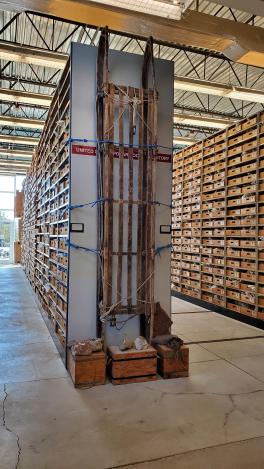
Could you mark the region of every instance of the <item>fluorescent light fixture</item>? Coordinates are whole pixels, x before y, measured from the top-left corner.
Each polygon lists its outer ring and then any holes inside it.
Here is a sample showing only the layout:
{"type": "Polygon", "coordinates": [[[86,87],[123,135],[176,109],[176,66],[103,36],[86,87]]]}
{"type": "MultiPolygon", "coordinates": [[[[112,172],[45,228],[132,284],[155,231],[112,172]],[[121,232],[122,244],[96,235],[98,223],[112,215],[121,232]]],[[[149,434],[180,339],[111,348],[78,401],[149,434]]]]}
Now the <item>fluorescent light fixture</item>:
{"type": "Polygon", "coordinates": [[[0,156],[3,155],[7,156],[11,156],[23,158],[31,158],[32,156],[33,151],[29,151],[9,149],[4,149],[0,148],[0,156]]]}
{"type": "Polygon", "coordinates": [[[27,128],[34,129],[42,129],[44,126],[45,121],[43,120],[34,119],[20,118],[12,117],[10,116],[0,115],[0,125],[12,126],[17,127],[27,128]]]}
{"type": "Polygon", "coordinates": [[[26,63],[33,65],[38,65],[53,68],[60,69],[64,69],[66,63],[68,58],[67,54],[57,53],[52,52],[48,51],[43,51],[33,47],[27,46],[22,46],[12,43],[6,43],[0,41],[0,59],[17,62],[26,63]]]}
{"type": "Polygon", "coordinates": [[[4,88],[0,88],[0,100],[24,104],[40,105],[45,107],[49,107],[52,100],[52,97],[46,94],[35,93],[31,93],[22,91],[12,90],[4,88]]]}
{"type": "Polygon", "coordinates": [[[225,118],[217,118],[195,115],[180,113],[174,113],[174,123],[179,124],[193,125],[196,126],[212,128],[220,129],[224,129],[233,123],[237,121],[225,118]]]}
{"type": "Polygon", "coordinates": [[[37,146],[39,142],[39,139],[37,138],[20,136],[16,136],[0,134],[0,141],[1,143],[20,144],[33,146],[37,146]]]}
{"type": "Polygon", "coordinates": [[[3,175],[3,174],[10,175],[26,175],[27,169],[13,168],[0,168],[0,174],[3,175]]]}
{"type": "Polygon", "coordinates": [[[174,90],[180,90],[201,93],[234,99],[238,99],[244,101],[254,102],[264,104],[264,92],[259,90],[236,86],[229,85],[220,83],[197,79],[179,76],[174,78],[174,90]]]}
{"type": "Polygon", "coordinates": [[[191,145],[195,143],[200,140],[198,140],[190,137],[182,137],[180,136],[173,139],[173,145],[176,146],[187,146],[191,145]]]}
{"type": "Polygon", "coordinates": [[[24,168],[26,169],[30,167],[30,162],[28,163],[22,162],[15,160],[1,160],[0,158],[0,166],[14,166],[24,168]]]}

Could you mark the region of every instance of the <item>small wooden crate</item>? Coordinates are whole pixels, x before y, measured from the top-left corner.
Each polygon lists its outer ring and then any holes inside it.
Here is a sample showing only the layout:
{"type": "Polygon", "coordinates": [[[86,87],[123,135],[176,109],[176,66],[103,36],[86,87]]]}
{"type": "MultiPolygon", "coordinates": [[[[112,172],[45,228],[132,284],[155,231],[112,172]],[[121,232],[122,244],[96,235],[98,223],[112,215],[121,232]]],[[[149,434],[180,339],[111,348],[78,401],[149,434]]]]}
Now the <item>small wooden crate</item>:
{"type": "Polygon", "coordinates": [[[146,349],[141,351],[134,349],[135,348],[121,352],[118,346],[109,346],[108,351],[111,360],[110,361],[108,370],[111,381],[114,384],[124,384],[136,382],[152,381],[157,379],[157,352],[154,348],[150,346],[146,349]]]}
{"type": "Polygon", "coordinates": [[[81,387],[85,387],[105,384],[106,372],[106,356],[104,352],[94,352],[90,355],[72,355],[70,348],[68,351],[68,369],[74,384],[77,388],[81,387]]]}
{"type": "Polygon", "coordinates": [[[186,346],[182,346],[179,352],[177,353],[172,349],[164,345],[157,345],[156,347],[158,354],[158,372],[162,377],[166,379],[182,377],[189,377],[189,348],[186,346]]]}

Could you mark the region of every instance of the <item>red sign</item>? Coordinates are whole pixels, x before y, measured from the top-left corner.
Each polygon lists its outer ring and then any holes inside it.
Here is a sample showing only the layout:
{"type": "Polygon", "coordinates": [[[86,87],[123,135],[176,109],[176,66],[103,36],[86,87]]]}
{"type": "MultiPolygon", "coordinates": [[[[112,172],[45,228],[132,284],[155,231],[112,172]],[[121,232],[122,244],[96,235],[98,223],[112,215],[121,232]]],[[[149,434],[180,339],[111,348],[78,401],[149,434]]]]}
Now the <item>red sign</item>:
{"type": "Polygon", "coordinates": [[[72,147],[72,153],[80,155],[89,156],[96,156],[96,146],[91,146],[80,144],[73,144],[72,147]]]}
{"type": "Polygon", "coordinates": [[[158,162],[171,163],[172,159],[172,155],[170,154],[166,154],[158,153],[157,158],[157,160],[158,162]]]}
{"type": "MultiPolygon", "coordinates": [[[[96,156],[97,152],[96,146],[91,146],[83,144],[72,144],[72,153],[74,154],[86,156],[96,156]]],[[[157,156],[157,162],[171,163],[172,159],[172,155],[168,153],[158,153],[157,156]]],[[[136,147],[132,149],[133,155],[133,159],[138,161],[138,157],[139,151],[136,147]]],[[[129,149],[128,147],[124,147],[124,152],[123,154],[125,159],[129,159],[129,149]]],[[[119,147],[115,145],[114,150],[114,155],[112,155],[116,158],[119,158],[119,147]]]]}
{"type": "MultiPolygon", "coordinates": [[[[172,155],[171,154],[159,153],[157,155],[157,160],[158,162],[171,163],[172,159],[172,155]]],[[[134,160],[138,160],[138,155],[139,151],[136,147],[132,149],[133,153],[133,158],[134,160]]],[[[123,154],[125,159],[128,159],[129,157],[129,148],[127,147],[124,148],[124,152],[123,154]]],[[[115,146],[114,149],[114,156],[115,158],[119,158],[119,147],[115,146]]]]}

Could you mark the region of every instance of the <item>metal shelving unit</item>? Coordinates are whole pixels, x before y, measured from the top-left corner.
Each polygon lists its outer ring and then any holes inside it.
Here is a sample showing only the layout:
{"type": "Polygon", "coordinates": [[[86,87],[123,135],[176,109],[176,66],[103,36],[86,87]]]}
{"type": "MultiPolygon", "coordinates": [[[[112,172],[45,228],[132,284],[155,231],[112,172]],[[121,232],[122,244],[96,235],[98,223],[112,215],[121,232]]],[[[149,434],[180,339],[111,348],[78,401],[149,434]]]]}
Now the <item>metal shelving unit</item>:
{"type": "Polygon", "coordinates": [[[66,240],[68,236],[68,214],[69,184],[69,149],[66,143],[69,138],[69,102],[70,80],[70,68],[69,62],[65,69],[53,99],[43,133],[24,185],[25,201],[23,248],[23,263],[25,271],[36,294],[43,311],[50,326],[64,349],[66,340],[67,304],[67,270],[68,250],[66,240]]]}

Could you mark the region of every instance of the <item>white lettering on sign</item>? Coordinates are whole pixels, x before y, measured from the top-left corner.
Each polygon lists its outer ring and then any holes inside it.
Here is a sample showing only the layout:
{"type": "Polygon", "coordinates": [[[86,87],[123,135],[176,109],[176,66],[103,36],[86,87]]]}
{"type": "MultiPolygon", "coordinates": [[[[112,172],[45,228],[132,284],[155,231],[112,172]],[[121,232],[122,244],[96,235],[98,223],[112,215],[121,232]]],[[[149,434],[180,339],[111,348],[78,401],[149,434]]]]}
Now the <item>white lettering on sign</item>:
{"type": "MultiPolygon", "coordinates": [[[[128,159],[129,158],[129,154],[130,153],[133,155],[133,159],[136,160],[140,159],[139,158],[139,150],[136,148],[132,148],[130,152],[129,151],[129,149],[128,147],[124,147],[123,151],[123,155],[124,159],[128,159]]],[[[172,159],[172,155],[171,154],[159,153],[157,155],[157,162],[171,163],[172,159]]],[[[121,146],[120,148],[116,146],[114,148],[114,155],[112,155],[116,158],[119,158],[122,153],[121,152],[121,146]]]]}
{"type": "MultiPolygon", "coordinates": [[[[97,152],[96,146],[91,146],[83,144],[73,144],[72,147],[72,154],[82,155],[87,156],[96,156],[97,152]]],[[[133,148],[129,149],[128,147],[124,147],[123,150],[123,155],[124,159],[128,159],[130,155],[131,154],[134,160],[138,160],[139,158],[139,152],[138,148],[133,148]]],[[[168,153],[158,153],[157,156],[157,162],[171,163],[172,159],[172,155],[168,153]]],[[[116,146],[115,145],[113,155],[115,158],[119,158],[122,153],[121,152],[121,146],[120,148],[116,146]]]]}
{"type": "Polygon", "coordinates": [[[157,161],[160,162],[171,163],[172,159],[172,155],[170,154],[164,154],[158,153],[157,157],[157,161]]]}
{"type": "Polygon", "coordinates": [[[75,154],[87,156],[96,156],[96,148],[95,146],[91,146],[80,144],[73,144],[72,147],[72,154],[75,154]]]}

